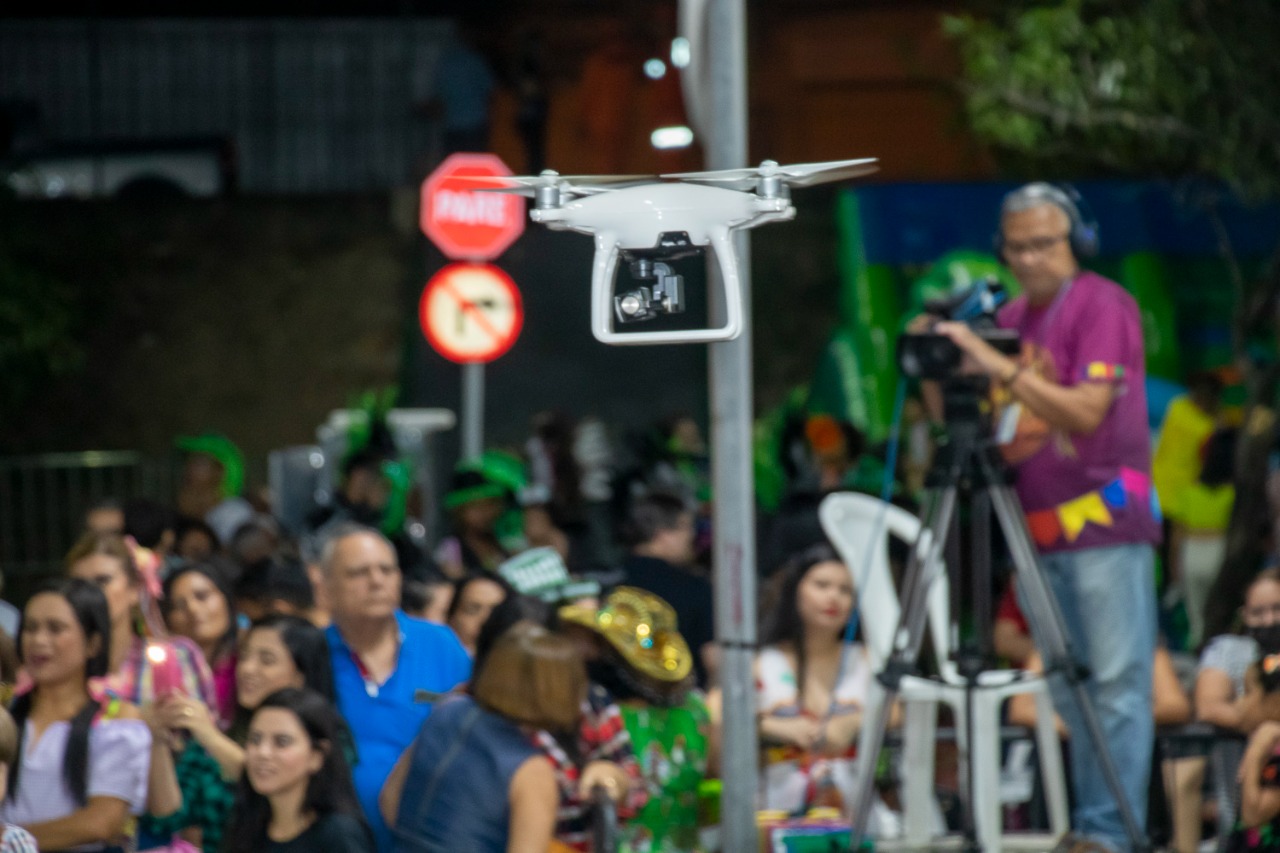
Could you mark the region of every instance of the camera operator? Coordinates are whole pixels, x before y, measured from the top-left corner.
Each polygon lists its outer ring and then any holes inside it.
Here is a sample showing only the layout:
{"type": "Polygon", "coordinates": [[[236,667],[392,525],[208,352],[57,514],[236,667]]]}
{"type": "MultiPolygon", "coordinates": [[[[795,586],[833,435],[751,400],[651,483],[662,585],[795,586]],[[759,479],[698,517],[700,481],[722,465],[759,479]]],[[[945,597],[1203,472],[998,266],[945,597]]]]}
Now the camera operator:
{"type": "MultiPolygon", "coordinates": [[[[997,249],[1025,292],[999,311],[998,326],[1017,331],[1023,343],[1019,357],[1005,356],[963,323],[937,322],[931,330],[950,339],[965,355],[969,366],[986,374],[1005,405],[995,428],[1006,459],[1018,467],[1017,492],[1039,553],[1039,560],[1063,613],[1073,653],[1089,668],[1087,686],[1131,808],[1140,826],[1144,824],[1153,739],[1151,684],[1156,631],[1153,547],[1161,536],[1151,500],[1149,428],[1147,424],[1143,338],[1137,302],[1117,284],[1080,267],[1079,261],[1096,251],[1096,227],[1084,220],[1071,194],[1048,183],[1029,183],[1003,199],[997,249]]],[[[1073,827],[1078,836],[1059,849],[1128,849],[1120,808],[1111,795],[1077,707],[1061,678],[1052,678],[1054,704],[1071,731],[1071,766],[1074,794],[1073,827]]]]}

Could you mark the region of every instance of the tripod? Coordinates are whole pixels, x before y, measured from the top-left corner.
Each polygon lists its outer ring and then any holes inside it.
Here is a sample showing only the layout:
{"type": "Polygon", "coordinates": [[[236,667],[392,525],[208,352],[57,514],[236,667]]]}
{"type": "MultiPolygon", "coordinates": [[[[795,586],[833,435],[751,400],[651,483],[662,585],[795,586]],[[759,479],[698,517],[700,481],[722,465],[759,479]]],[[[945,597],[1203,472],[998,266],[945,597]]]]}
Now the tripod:
{"type": "MultiPolygon", "coordinates": [[[[1055,672],[1064,676],[1084,722],[1084,734],[1095,749],[1109,791],[1119,805],[1129,843],[1136,853],[1150,849],[1125,793],[1086,686],[1088,671],[1075,660],[1056,599],[1037,563],[1029,533],[1001,461],[990,439],[990,424],[981,407],[986,378],[962,377],[942,382],[949,441],[940,448],[927,481],[930,497],[920,536],[911,551],[902,583],[900,619],[884,669],[876,676],[880,687],[865,711],[860,773],[854,790],[853,837],[855,844],[864,838],[874,796],[874,768],[884,744],[889,710],[900,691],[903,677],[916,674],[926,623],[929,588],[942,568],[940,551],[948,540],[960,493],[966,489],[976,512],[992,509],[1008,544],[1029,623],[1034,626],[1047,677],[1055,672]]],[[[984,522],[975,526],[974,551],[975,608],[981,634],[990,623],[990,554],[984,522]]],[[[968,726],[973,723],[971,691],[979,689],[979,675],[991,657],[989,644],[980,640],[976,652],[961,656],[960,667],[967,680],[968,726]]],[[[973,813],[973,763],[970,759],[965,786],[964,850],[980,850],[973,813]]]]}

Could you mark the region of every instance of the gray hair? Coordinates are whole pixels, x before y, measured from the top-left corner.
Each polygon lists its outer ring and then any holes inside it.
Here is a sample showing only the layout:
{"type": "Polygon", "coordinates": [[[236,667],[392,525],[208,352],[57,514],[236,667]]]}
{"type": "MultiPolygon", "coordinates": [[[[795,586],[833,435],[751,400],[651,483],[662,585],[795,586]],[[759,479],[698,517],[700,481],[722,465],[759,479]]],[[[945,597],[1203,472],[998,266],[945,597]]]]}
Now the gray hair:
{"type": "Polygon", "coordinates": [[[1068,192],[1047,182],[1032,182],[1010,192],[1003,199],[1000,211],[1001,219],[1007,215],[1024,211],[1045,205],[1055,206],[1067,215],[1073,227],[1081,220],[1081,214],[1077,205],[1068,192]]]}
{"type": "Polygon", "coordinates": [[[338,542],[355,535],[368,535],[379,541],[389,549],[396,560],[396,552],[393,544],[383,533],[375,528],[350,520],[341,520],[325,526],[316,532],[315,539],[319,539],[318,564],[324,576],[329,577],[338,542]]]}

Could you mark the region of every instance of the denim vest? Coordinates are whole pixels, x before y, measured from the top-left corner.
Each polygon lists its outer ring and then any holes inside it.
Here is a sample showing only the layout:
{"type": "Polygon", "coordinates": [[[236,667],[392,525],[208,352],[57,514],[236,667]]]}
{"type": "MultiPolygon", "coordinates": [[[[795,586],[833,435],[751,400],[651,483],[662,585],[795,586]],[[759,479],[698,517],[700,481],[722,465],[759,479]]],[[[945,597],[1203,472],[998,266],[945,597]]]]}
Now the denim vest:
{"type": "Polygon", "coordinates": [[[422,727],[411,749],[410,769],[406,778],[393,831],[396,851],[404,853],[506,853],[510,813],[508,793],[513,775],[526,760],[540,753],[516,725],[479,707],[470,697],[462,697],[439,703],[422,727]]]}

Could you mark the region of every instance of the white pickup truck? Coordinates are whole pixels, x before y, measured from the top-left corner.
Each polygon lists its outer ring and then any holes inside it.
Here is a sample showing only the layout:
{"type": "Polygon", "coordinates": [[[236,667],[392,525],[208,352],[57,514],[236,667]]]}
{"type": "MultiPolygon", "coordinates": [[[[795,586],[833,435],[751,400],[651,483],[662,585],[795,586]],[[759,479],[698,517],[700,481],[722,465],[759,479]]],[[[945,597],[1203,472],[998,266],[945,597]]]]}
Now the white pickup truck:
{"type": "Polygon", "coordinates": [[[11,191],[19,198],[144,198],[211,197],[221,195],[235,188],[235,150],[230,140],[218,137],[128,139],[80,143],[61,143],[11,156],[3,169],[4,179],[11,191]]]}

